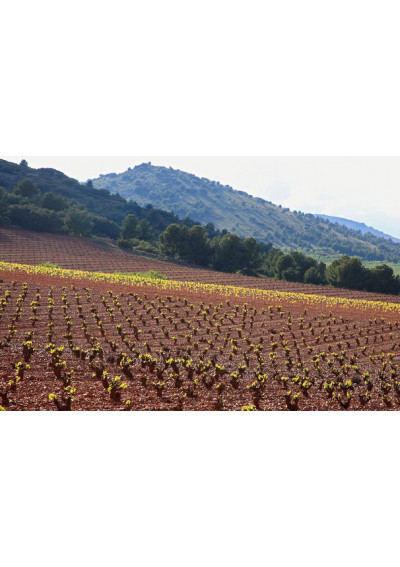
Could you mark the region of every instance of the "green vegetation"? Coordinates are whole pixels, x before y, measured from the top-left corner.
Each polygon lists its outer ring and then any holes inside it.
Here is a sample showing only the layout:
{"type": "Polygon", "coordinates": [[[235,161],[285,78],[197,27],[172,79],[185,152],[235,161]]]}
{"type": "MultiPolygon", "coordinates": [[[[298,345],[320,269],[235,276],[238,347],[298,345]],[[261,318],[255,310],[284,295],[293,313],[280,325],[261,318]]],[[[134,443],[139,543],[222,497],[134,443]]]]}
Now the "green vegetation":
{"type": "Polygon", "coordinates": [[[333,256],[338,257],[342,255],[358,256],[364,260],[400,262],[400,246],[396,243],[370,233],[365,233],[312,215],[286,209],[259,198],[255,198],[242,191],[235,191],[230,187],[171,168],[157,167],[147,163],[136,167],[118,175],[114,173],[103,175],[92,182],[94,186],[135,201],[140,205],[145,206],[151,204],[167,211],[172,211],[181,218],[189,217],[202,224],[213,223],[217,229],[225,229],[242,237],[254,237],[258,242],[270,243],[286,251],[300,250],[306,254],[326,262],[333,256]]]}
{"type": "Polygon", "coordinates": [[[69,234],[76,236],[83,236],[83,237],[91,235],[94,225],[92,221],[89,213],[85,210],[78,207],[74,205],[68,209],[66,214],[64,218],[64,225],[69,234]]]}
{"type": "Polygon", "coordinates": [[[337,223],[340,225],[344,225],[354,230],[359,231],[364,234],[368,232],[376,236],[391,240],[395,242],[400,242],[400,239],[396,238],[385,233],[372,227],[368,226],[364,223],[351,220],[340,217],[331,216],[322,214],[314,214],[314,216],[327,220],[333,223],[337,223]]]}
{"type": "Polygon", "coordinates": [[[42,267],[54,269],[61,269],[61,266],[58,265],[47,261],[40,264],[39,267],[42,267]]]}
{"type": "Polygon", "coordinates": [[[40,195],[40,192],[35,184],[31,180],[27,179],[23,179],[22,181],[19,181],[13,190],[13,194],[17,196],[31,200],[39,199],[40,195]]]}
{"type": "Polygon", "coordinates": [[[128,276],[135,276],[144,278],[148,279],[161,280],[167,280],[167,276],[164,275],[154,270],[150,270],[144,273],[138,272],[137,273],[131,272],[122,272],[116,271],[113,273],[117,275],[128,276]]]}
{"type": "Polygon", "coordinates": [[[63,223],[61,217],[57,213],[42,208],[34,204],[25,204],[12,204],[3,211],[3,222],[6,224],[10,223],[30,230],[44,232],[52,232],[56,233],[62,231],[63,223]]]}
{"type": "Polygon", "coordinates": [[[178,258],[186,262],[229,272],[239,272],[250,275],[257,275],[262,265],[262,249],[254,238],[241,238],[234,234],[226,233],[211,238],[204,226],[196,225],[190,228],[172,223],[160,236],[160,250],[162,254],[173,259],[178,258]]]}
{"type": "MultiPolygon", "coordinates": [[[[0,159],[0,181],[6,188],[0,187],[0,224],[14,224],[30,230],[65,233],[77,236],[101,236],[113,239],[123,249],[163,255],[169,258],[226,272],[257,276],[266,276],[282,280],[393,294],[400,294],[400,269],[396,263],[382,264],[380,257],[400,259],[400,245],[368,234],[363,235],[364,241],[348,234],[356,231],[316,219],[311,215],[287,211],[267,203],[281,230],[272,231],[278,239],[288,231],[287,219],[297,219],[302,225],[294,224],[282,250],[267,243],[258,241],[252,236],[240,237],[237,231],[218,230],[211,221],[203,226],[187,217],[181,220],[174,214],[155,209],[150,205],[142,207],[108,191],[95,189],[90,181],[84,186],[54,170],[34,170],[25,165],[15,165],[0,159]],[[362,249],[373,258],[366,266],[359,258],[338,254],[337,249],[362,249]],[[328,240],[320,237],[318,248],[314,246],[312,256],[301,251],[301,243],[305,243],[304,230],[308,239],[317,241],[322,227],[328,240]],[[333,239],[341,234],[341,246],[332,245],[333,239]],[[332,262],[327,266],[322,260],[324,253],[332,262]],[[363,249],[367,244],[375,247],[373,252],[363,249]],[[295,250],[289,250],[298,242],[295,250]],[[10,187],[12,179],[16,184],[10,187]],[[324,244],[331,247],[323,249],[324,244]]],[[[145,164],[121,176],[111,176],[116,184],[122,178],[126,184],[139,173],[141,193],[148,195],[150,181],[144,186],[144,180],[149,176],[162,176],[164,190],[171,177],[180,180],[178,186],[184,204],[185,193],[213,185],[216,212],[224,207],[219,198],[227,191],[231,196],[224,209],[229,210],[239,194],[242,201],[237,214],[245,217],[250,196],[191,175],[145,164]]],[[[162,274],[152,271],[141,276],[154,279],[167,279],[162,274]]],[[[45,262],[46,267],[58,267],[45,262]]],[[[267,202],[255,198],[255,202],[267,202]]]]}
{"type": "MultiPolygon", "coordinates": [[[[400,277],[400,263],[390,262],[385,262],[385,265],[389,266],[393,271],[394,275],[399,275],[400,277]]],[[[369,269],[375,268],[378,265],[380,265],[380,263],[376,261],[363,261],[364,266],[369,269]]]]}
{"type": "MultiPolygon", "coordinates": [[[[176,214],[155,208],[151,205],[142,207],[106,190],[95,189],[92,183],[82,184],[59,171],[47,168],[37,169],[30,168],[27,164],[17,164],[0,159],[0,224],[13,224],[32,230],[54,232],[69,232],[63,223],[67,212],[72,206],[87,211],[93,224],[92,235],[116,239],[120,235],[122,223],[129,213],[135,215],[139,221],[146,220],[148,224],[142,222],[140,237],[149,237],[149,227],[156,240],[170,223],[181,223],[176,214]]],[[[194,222],[185,218],[185,224],[192,226],[194,222]]]]}
{"type": "Polygon", "coordinates": [[[395,276],[392,268],[384,264],[376,266],[371,269],[366,268],[358,258],[352,258],[344,256],[330,264],[326,270],[326,277],[328,284],[338,287],[342,287],[351,289],[371,291],[381,293],[395,294],[398,295],[400,291],[400,276],[395,276]]]}
{"type": "Polygon", "coordinates": [[[319,263],[312,258],[307,256],[300,252],[295,251],[285,254],[282,251],[272,247],[268,252],[265,261],[264,270],[264,274],[277,279],[295,282],[299,282],[325,285],[327,283],[325,275],[326,265],[321,262],[319,263]]]}
{"type": "Polygon", "coordinates": [[[136,237],[136,233],[138,222],[138,220],[136,216],[132,214],[129,214],[124,220],[122,224],[121,239],[128,240],[136,237]]]}
{"type": "Polygon", "coordinates": [[[364,265],[359,258],[344,256],[333,261],[328,267],[323,263],[306,256],[299,252],[293,252],[286,254],[276,248],[271,248],[265,258],[264,269],[264,275],[287,281],[310,283],[372,292],[398,295],[400,291],[400,276],[395,274],[390,266],[383,264],[369,268],[364,265]]]}

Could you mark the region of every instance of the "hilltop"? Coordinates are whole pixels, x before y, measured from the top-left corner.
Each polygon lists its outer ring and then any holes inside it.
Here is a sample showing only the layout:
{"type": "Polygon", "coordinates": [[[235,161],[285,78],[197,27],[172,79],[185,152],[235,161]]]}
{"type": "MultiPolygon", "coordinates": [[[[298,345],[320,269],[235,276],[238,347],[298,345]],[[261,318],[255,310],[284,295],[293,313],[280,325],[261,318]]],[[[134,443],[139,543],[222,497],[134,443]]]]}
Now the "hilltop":
{"type": "Polygon", "coordinates": [[[400,261],[400,245],[384,237],[343,226],[315,216],[287,209],[258,197],[254,197],[245,192],[235,190],[231,187],[178,170],[144,163],[119,174],[111,173],[92,180],[94,187],[108,190],[109,192],[134,201],[143,206],[150,204],[166,211],[171,211],[182,218],[188,216],[203,224],[212,223],[219,229],[226,229],[243,237],[255,237],[258,241],[270,243],[284,250],[301,250],[320,259],[336,257],[342,254],[355,255],[365,260],[388,261],[400,261]]]}

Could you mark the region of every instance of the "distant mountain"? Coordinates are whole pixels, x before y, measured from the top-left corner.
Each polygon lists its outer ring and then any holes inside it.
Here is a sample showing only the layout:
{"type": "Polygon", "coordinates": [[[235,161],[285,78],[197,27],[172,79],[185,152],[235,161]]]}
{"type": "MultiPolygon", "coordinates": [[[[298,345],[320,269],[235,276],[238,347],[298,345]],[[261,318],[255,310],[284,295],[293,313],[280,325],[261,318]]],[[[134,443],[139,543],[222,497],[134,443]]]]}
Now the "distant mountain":
{"type": "Polygon", "coordinates": [[[364,223],[362,223],[339,217],[331,216],[323,214],[314,214],[314,216],[327,220],[331,222],[346,226],[352,230],[359,231],[363,234],[370,233],[378,237],[390,240],[394,242],[400,243],[400,239],[389,235],[383,232],[372,227],[368,226],[364,223]]]}
{"type": "Polygon", "coordinates": [[[253,236],[260,241],[270,243],[285,250],[299,249],[311,255],[321,258],[329,258],[343,254],[358,256],[365,260],[386,261],[400,261],[400,244],[381,236],[347,227],[313,215],[290,210],[260,198],[254,197],[243,191],[236,191],[231,187],[172,168],[154,166],[150,163],[144,163],[119,174],[111,173],[92,180],[96,188],[103,188],[113,193],[134,201],[143,206],[149,204],[167,211],[171,211],[181,217],[188,216],[203,224],[212,223],[219,229],[226,229],[244,237],[253,236]]]}

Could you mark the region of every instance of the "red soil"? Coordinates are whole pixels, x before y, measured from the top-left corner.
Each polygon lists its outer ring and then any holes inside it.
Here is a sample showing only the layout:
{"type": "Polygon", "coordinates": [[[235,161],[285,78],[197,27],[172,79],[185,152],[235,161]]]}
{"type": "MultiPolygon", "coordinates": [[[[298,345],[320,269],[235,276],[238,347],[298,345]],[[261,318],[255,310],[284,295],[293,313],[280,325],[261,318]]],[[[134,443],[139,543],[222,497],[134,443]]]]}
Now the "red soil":
{"type": "Polygon", "coordinates": [[[33,232],[20,229],[2,227],[0,231],[0,261],[34,265],[46,262],[54,263],[63,268],[80,269],[90,271],[111,272],[146,272],[150,270],[155,270],[174,280],[229,285],[251,288],[267,289],[300,293],[308,293],[359,299],[377,300],[393,302],[400,302],[400,297],[394,296],[347,290],[314,285],[279,281],[267,278],[259,278],[229,274],[201,268],[190,267],[179,263],[167,262],[141,256],[121,250],[109,241],[97,239],[90,239],[51,234],[33,232]]]}
{"type": "MultiPolygon", "coordinates": [[[[340,307],[325,308],[323,304],[292,303],[227,297],[211,293],[167,292],[153,288],[5,272],[0,273],[0,404],[7,410],[57,410],[57,403],[48,399],[50,394],[56,394],[59,409],[69,407],[64,388],[69,385],[68,373],[73,371],[70,384],[76,389],[70,408],[74,410],[238,410],[245,406],[254,406],[260,410],[398,410],[400,402],[400,373],[398,347],[400,340],[400,314],[340,307]],[[128,386],[113,398],[107,388],[116,375],[128,386]],[[18,362],[28,366],[18,383],[13,383],[18,362]],[[50,342],[65,349],[54,356],[46,346],[50,342]],[[30,354],[27,348],[30,339],[35,350],[30,354]],[[103,368],[109,374],[107,381],[102,378],[103,368]],[[58,371],[56,365],[65,361],[65,366],[58,371]]],[[[68,239],[72,257],[79,252],[79,239],[68,239]],[[71,240],[76,242],[77,247],[73,253],[71,240]]],[[[41,259],[62,263],[46,251],[41,259]]],[[[100,245],[92,244],[103,258],[100,245]]],[[[133,265],[137,258],[127,254],[133,265]]],[[[65,251],[60,247],[60,258],[65,251]]]]}

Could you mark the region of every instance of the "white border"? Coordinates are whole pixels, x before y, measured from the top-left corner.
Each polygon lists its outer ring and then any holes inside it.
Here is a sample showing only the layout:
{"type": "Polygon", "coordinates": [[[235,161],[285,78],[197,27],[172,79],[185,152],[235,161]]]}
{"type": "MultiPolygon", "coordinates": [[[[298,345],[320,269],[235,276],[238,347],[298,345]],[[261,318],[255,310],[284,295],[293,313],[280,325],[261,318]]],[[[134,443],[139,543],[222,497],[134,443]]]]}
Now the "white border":
{"type": "MultiPolygon", "coordinates": [[[[2,64],[0,155],[399,155],[398,8],[394,1],[279,1],[128,2],[52,1],[6,3],[1,10],[3,26],[0,41],[2,64]]],[[[2,462],[1,558],[4,565],[118,565],[130,562],[140,565],[299,565],[316,566],[391,565],[397,562],[396,514],[399,498],[396,491],[398,414],[151,414],[6,414],[1,414],[2,462]]]]}

